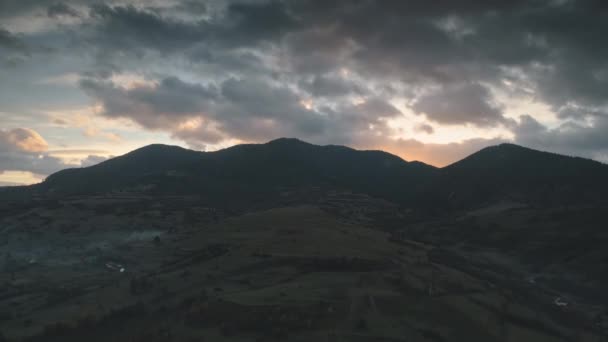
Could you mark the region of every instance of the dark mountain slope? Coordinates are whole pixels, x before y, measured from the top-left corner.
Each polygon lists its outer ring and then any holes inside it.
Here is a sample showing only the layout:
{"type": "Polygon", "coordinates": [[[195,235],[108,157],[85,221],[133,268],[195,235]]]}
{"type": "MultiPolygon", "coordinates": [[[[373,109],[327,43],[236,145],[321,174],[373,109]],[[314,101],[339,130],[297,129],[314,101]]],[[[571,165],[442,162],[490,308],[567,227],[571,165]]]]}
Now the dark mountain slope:
{"type": "Polygon", "coordinates": [[[133,151],[122,156],[116,157],[91,167],[63,170],[49,176],[38,188],[44,192],[53,192],[69,194],[83,194],[103,192],[141,184],[141,180],[147,177],[161,175],[171,170],[186,168],[202,157],[202,153],[175,146],[153,144],[133,151]]]}
{"type": "Polygon", "coordinates": [[[586,159],[569,157],[534,150],[510,144],[488,147],[456,163],[441,169],[418,162],[408,162],[383,151],[360,151],[342,146],[319,146],[292,139],[282,138],[263,144],[240,145],[214,152],[197,152],[173,146],[151,145],[91,167],[65,170],[52,175],[44,182],[27,189],[41,195],[87,195],[117,191],[140,192],[169,195],[178,194],[200,195],[205,198],[229,203],[237,199],[245,204],[291,189],[349,190],[387,199],[408,206],[431,208],[441,211],[447,208],[464,209],[506,199],[544,205],[556,205],[604,201],[608,190],[608,165],[586,159]]]}
{"type": "MultiPolygon", "coordinates": [[[[206,171],[215,172],[214,176],[233,183],[248,182],[252,185],[265,187],[280,184],[286,186],[335,186],[362,192],[385,196],[395,199],[405,198],[417,191],[422,190],[421,185],[431,180],[438,170],[434,167],[420,163],[409,163],[393,155],[379,151],[359,151],[341,146],[317,146],[293,139],[279,139],[263,145],[242,145],[208,155],[215,163],[204,162],[202,166],[213,165],[215,169],[206,171]]],[[[201,173],[206,169],[200,167],[201,173]]]]}
{"type": "Polygon", "coordinates": [[[198,194],[217,197],[250,194],[264,195],[285,187],[322,187],[326,189],[344,189],[362,192],[399,201],[413,200],[436,175],[437,168],[418,162],[409,163],[393,155],[379,151],[359,151],[341,146],[317,146],[294,139],[278,139],[265,144],[240,145],[215,152],[195,152],[172,146],[152,145],[88,168],[65,170],[52,175],[37,188],[44,193],[67,194],[86,194],[122,190],[147,189],[157,193],[198,194]]]}
{"type": "Polygon", "coordinates": [[[546,204],[583,203],[587,201],[602,201],[608,192],[608,165],[591,160],[539,151],[511,144],[502,144],[483,149],[464,159],[442,169],[440,180],[436,186],[453,203],[464,205],[477,204],[494,200],[509,199],[546,204]]]}

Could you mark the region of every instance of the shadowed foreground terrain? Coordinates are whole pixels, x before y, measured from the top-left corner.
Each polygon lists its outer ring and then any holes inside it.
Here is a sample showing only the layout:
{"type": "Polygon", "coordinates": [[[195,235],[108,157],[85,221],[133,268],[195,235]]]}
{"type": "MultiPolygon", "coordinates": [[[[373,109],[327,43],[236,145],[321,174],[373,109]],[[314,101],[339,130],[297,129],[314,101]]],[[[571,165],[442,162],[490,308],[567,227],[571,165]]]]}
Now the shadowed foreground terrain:
{"type": "Polygon", "coordinates": [[[19,341],[363,341],[601,341],[605,340],[606,270],[605,194],[608,172],[604,164],[535,151],[508,144],[487,149],[444,169],[404,160],[382,152],[361,152],[337,146],[321,147],[283,138],[264,145],[246,145],[208,154],[164,146],[151,146],[90,168],[61,171],[38,186],[3,189],[0,193],[0,267],[0,340],[19,341]]]}

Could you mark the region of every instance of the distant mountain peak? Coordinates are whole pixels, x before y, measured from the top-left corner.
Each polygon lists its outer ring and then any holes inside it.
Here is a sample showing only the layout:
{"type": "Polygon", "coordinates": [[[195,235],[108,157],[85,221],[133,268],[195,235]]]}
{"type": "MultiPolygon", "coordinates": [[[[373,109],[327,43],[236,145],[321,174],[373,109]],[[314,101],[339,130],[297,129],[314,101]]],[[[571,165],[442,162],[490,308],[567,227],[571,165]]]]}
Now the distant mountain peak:
{"type": "Polygon", "coordinates": [[[502,143],[494,146],[497,148],[508,149],[528,149],[524,147],[513,143],[502,143]]]}
{"type": "Polygon", "coordinates": [[[579,157],[565,155],[547,151],[539,150],[511,143],[502,143],[500,144],[491,146],[484,148],[479,151],[474,153],[463,159],[452,164],[445,168],[469,163],[475,160],[486,162],[501,160],[508,163],[520,162],[524,160],[531,165],[540,164],[549,165],[546,163],[583,163],[579,165],[606,165],[600,162],[590,159],[579,157]]]}
{"type": "Polygon", "coordinates": [[[501,143],[496,145],[492,145],[484,148],[472,154],[473,155],[480,153],[483,153],[499,151],[515,151],[513,152],[520,151],[528,151],[541,152],[529,148],[512,143],[504,142],[506,143],[501,143]]]}
{"type": "Polygon", "coordinates": [[[176,145],[171,145],[155,143],[156,144],[150,144],[139,148],[128,153],[131,154],[136,154],[150,152],[155,152],[176,151],[180,150],[184,151],[188,150],[184,148],[176,145]]]}
{"type": "Polygon", "coordinates": [[[265,144],[268,145],[284,145],[288,146],[303,145],[313,145],[311,144],[296,138],[281,137],[270,141],[265,144]]]}

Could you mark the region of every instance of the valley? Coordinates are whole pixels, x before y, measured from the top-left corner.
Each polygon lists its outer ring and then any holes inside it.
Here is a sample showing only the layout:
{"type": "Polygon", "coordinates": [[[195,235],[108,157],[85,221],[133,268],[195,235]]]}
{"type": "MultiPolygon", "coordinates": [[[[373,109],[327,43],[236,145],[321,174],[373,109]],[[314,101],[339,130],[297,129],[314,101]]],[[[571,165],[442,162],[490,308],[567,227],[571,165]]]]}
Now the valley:
{"type": "Polygon", "coordinates": [[[552,303],[556,293],[538,279],[539,287],[528,284],[524,267],[518,268],[454,248],[441,248],[445,243],[415,234],[416,224],[406,224],[410,231],[389,231],[380,222],[408,216],[389,202],[350,193],[332,193],[316,203],[279,205],[275,208],[229,215],[220,209],[205,207],[194,198],[154,198],[126,196],[66,199],[44,207],[37,206],[0,221],[9,240],[1,243],[4,262],[0,308],[5,339],[31,341],[109,340],[126,341],[307,341],[311,340],[410,341],[470,340],[475,341],[600,341],[601,328],[592,321],[599,307],[571,301],[565,309],[552,303]]]}

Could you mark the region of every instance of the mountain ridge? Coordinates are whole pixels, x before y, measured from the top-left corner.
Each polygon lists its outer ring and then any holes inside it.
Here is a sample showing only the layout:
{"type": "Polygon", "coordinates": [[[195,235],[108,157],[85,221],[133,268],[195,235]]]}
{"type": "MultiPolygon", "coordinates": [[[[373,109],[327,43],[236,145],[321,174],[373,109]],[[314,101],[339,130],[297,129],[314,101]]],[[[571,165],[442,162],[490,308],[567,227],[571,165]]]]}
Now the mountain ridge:
{"type": "Polygon", "coordinates": [[[90,167],[63,170],[50,176],[43,182],[33,187],[38,193],[71,195],[109,192],[122,189],[153,188],[152,193],[203,193],[207,196],[225,197],[227,193],[242,194],[256,194],[274,193],[280,188],[301,188],[320,187],[324,189],[348,189],[397,200],[411,195],[400,193],[400,189],[414,188],[429,180],[436,168],[422,163],[411,163],[391,154],[381,151],[359,151],[348,147],[332,145],[323,146],[315,145],[295,139],[281,138],[262,144],[243,144],[212,152],[199,152],[173,146],[156,144],[146,146],[90,167]]]}
{"type": "Polygon", "coordinates": [[[44,182],[29,187],[34,193],[53,196],[97,194],[116,191],[145,192],[153,194],[198,194],[213,198],[273,196],[283,188],[306,189],[314,188],[355,191],[390,200],[404,205],[446,208],[468,207],[505,198],[527,201],[567,203],[602,199],[602,191],[608,191],[608,165],[587,159],[544,152],[513,144],[503,144],[487,147],[443,168],[439,168],[416,161],[408,161],[387,152],[375,150],[360,150],[338,145],[316,145],[294,138],[279,138],[263,144],[243,144],[212,152],[194,151],[177,146],[158,144],[148,145],[90,167],[63,170],[49,176],[44,182]]]}

